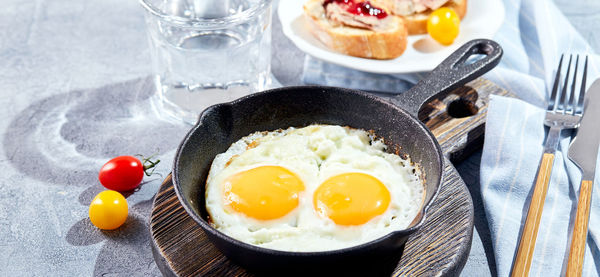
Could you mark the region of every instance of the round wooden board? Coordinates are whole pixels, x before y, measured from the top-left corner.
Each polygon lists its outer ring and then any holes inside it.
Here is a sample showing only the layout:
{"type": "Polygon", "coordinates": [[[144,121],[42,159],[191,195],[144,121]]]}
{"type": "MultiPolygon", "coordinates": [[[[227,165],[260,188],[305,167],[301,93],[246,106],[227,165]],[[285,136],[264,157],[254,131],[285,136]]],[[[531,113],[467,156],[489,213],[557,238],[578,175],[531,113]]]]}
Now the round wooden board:
{"type": "MultiPolygon", "coordinates": [[[[465,265],[471,246],[474,216],[472,199],[467,188],[450,161],[445,159],[444,181],[421,230],[410,237],[399,260],[393,264],[396,267],[388,271],[393,276],[457,276],[465,265]]],[[[170,176],[167,176],[154,199],[150,225],[154,258],[161,272],[166,276],[252,276],[254,275],[228,260],[210,243],[205,235],[180,204],[174,191],[170,176]]],[[[445,154],[453,160],[460,160],[482,145],[483,139],[484,123],[490,94],[512,96],[506,91],[485,79],[479,78],[460,88],[443,98],[434,100],[421,110],[419,117],[432,131],[438,140],[445,154]],[[460,116],[454,117],[447,111],[458,107],[460,116]]]]}
{"type": "MultiPolygon", "coordinates": [[[[423,228],[408,240],[401,258],[393,271],[393,276],[424,276],[445,275],[452,276],[457,275],[463,268],[471,246],[473,222],[473,205],[468,190],[451,164],[446,160],[444,183],[436,200],[431,207],[431,211],[423,228]]],[[[150,227],[153,240],[153,254],[160,270],[166,276],[254,276],[230,261],[224,256],[210,243],[205,235],[192,218],[187,215],[177,198],[169,175],[160,187],[153,204],[150,227]]]]}

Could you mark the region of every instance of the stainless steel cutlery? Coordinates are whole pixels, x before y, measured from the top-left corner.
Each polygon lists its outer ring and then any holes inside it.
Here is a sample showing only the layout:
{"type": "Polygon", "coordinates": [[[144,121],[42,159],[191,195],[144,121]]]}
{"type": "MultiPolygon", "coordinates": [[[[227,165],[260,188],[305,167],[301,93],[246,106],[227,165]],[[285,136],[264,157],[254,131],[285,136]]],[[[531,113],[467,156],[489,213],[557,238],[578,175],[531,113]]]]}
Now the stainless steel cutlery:
{"type": "Polygon", "coordinates": [[[584,64],[581,82],[577,85],[578,68],[580,63],[578,55],[576,57],[572,68],[573,55],[570,55],[564,79],[561,87],[561,71],[563,63],[564,54],[560,60],[554,81],[551,97],[548,104],[544,124],[549,127],[549,132],[545,142],[544,151],[538,170],[534,188],[522,233],[513,265],[511,276],[527,276],[529,271],[534,250],[539,225],[550,178],[554,159],[554,154],[557,148],[561,131],[565,129],[573,129],[578,127],[583,114],[588,60],[586,56],[584,64]]]}
{"type": "Polygon", "coordinates": [[[572,238],[566,272],[566,276],[581,276],[585,250],[585,246],[588,230],[588,224],[593,184],[599,145],[600,143],[600,129],[598,123],[600,116],[600,78],[593,83],[588,91],[585,107],[586,114],[581,121],[576,137],[572,141],[568,151],[568,157],[581,169],[582,173],[578,203],[572,234],[572,238]]]}

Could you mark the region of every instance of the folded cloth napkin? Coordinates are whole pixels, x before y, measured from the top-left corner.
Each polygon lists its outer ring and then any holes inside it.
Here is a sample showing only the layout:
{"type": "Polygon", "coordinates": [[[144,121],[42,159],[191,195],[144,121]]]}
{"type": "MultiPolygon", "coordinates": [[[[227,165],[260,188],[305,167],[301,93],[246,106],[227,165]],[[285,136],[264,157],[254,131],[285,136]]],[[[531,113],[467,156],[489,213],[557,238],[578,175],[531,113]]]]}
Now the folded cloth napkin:
{"type": "MultiPolygon", "coordinates": [[[[520,230],[524,221],[535,176],[541,157],[546,131],[543,125],[545,102],[548,98],[556,67],[561,53],[590,53],[588,87],[599,75],[600,58],[594,54],[588,43],[582,38],[552,1],[538,0],[504,0],[506,11],[505,22],[494,38],[504,48],[504,56],[499,66],[484,76],[515,94],[522,100],[492,96],[488,112],[485,141],[481,162],[480,182],[482,196],[489,224],[497,269],[499,276],[509,276],[516,249],[520,230]]],[[[579,190],[580,170],[566,158],[571,132],[565,130],[556,155],[530,273],[533,276],[559,276],[564,270],[568,253],[568,236],[579,190]]],[[[307,56],[302,80],[307,83],[333,85],[373,91],[402,92],[415,83],[424,74],[382,75],[361,72],[326,63],[307,56]]],[[[583,276],[600,276],[600,250],[596,244],[600,229],[600,199],[596,188],[594,194],[583,276]]],[[[570,4],[570,10],[587,10],[593,2],[575,1],[570,4]]],[[[596,184],[600,178],[596,177],[596,184]]]]}
{"type": "MultiPolygon", "coordinates": [[[[486,139],[481,162],[481,190],[492,236],[492,240],[499,276],[509,276],[518,241],[518,234],[524,222],[529,202],[527,197],[531,195],[536,172],[543,150],[543,144],[546,133],[543,125],[545,110],[522,101],[492,95],[486,128],[486,139]]],[[[538,232],[535,250],[529,276],[560,276],[565,267],[568,254],[570,224],[574,218],[581,175],[580,170],[566,157],[572,131],[564,131],[556,154],[551,178],[545,202],[544,210],[538,232]]],[[[600,253],[596,244],[596,239],[600,226],[600,200],[595,189],[590,220],[590,231],[585,259],[583,276],[598,276],[600,271],[600,253]]]]}

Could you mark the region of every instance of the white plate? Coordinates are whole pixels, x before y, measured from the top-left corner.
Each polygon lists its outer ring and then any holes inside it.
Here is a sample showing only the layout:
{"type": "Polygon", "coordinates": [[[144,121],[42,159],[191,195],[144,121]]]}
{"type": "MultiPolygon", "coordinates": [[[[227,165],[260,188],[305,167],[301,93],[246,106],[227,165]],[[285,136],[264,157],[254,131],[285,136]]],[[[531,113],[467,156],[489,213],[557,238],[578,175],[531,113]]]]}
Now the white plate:
{"type": "Polygon", "coordinates": [[[459,35],[452,45],[445,47],[437,43],[427,35],[419,35],[409,36],[407,48],[403,55],[395,59],[389,60],[377,60],[354,57],[338,53],[331,50],[315,38],[310,33],[306,28],[306,19],[303,15],[303,4],[308,0],[281,0],[278,7],[278,13],[284,33],[299,49],[316,58],[335,64],[367,72],[391,74],[396,73],[406,73],[432,70],[450,54],[467,41],[478,38],[492,38],[500,27],[504,19],[505,11],[501,0],[469,0],[466,15],[461,22],[459,35]]]}

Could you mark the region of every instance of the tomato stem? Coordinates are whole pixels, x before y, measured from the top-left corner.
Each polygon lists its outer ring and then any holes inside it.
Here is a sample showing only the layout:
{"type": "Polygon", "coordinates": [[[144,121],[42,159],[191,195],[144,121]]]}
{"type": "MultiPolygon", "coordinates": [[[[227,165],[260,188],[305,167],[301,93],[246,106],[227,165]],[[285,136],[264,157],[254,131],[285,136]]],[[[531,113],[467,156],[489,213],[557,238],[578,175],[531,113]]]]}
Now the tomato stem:
{"type": "Polygon", "coordinates": [[[146,176],[150,176],[154,173],[155,167],[160,161],[160,159],[154,160],[156,161],[150,160],[155,156],[153,155],[147,158],[146,158],[142,156],[142,159],[143,169],[146,176]],[[148,172],[149,169],[153,169],[152,170],[148,172]]]}

